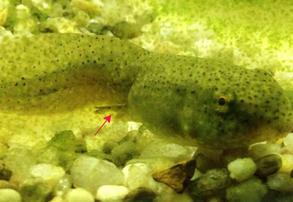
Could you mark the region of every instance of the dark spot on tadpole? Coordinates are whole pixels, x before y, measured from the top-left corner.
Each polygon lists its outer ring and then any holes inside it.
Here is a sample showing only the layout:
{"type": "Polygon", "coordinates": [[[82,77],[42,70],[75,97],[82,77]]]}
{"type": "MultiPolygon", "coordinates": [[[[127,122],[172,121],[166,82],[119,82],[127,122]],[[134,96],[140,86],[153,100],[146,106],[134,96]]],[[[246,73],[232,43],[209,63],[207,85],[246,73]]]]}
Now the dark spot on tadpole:
{"type": "Polygon", "coordinates": [[[226,104],[226,102],[225,98],[222,97],[218,99],[218,104],[222,106],[226,104]]]}

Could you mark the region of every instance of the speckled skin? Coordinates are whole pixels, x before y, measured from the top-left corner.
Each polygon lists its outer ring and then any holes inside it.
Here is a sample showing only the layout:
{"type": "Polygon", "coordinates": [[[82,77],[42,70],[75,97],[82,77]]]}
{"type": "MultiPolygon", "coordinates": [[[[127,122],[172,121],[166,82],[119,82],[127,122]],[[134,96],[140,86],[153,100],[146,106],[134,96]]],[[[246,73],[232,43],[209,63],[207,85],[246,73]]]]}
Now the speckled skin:
{"type": "Polygon", "coordinates": [[[45,34],[6,42],[1,45],[0,60],[0,102],[3,110],[13,110],[16,105],[25,105],[27,110],[39,99],[73,86],[96,83],[110,87],[127,99],[129,111],[134,120],[142,121],[148,128],[156,132],[170,135],[177,134],[195,139],[199,144],[216,148],[233,148],[245,146],[253,142],[276,138],[292,130],[293,118],[290,102],[270,73],[263,70],[250,70],[218,60],[150,53],[128,42],[105,36],[94,36],[71,34],[45,34]]]}

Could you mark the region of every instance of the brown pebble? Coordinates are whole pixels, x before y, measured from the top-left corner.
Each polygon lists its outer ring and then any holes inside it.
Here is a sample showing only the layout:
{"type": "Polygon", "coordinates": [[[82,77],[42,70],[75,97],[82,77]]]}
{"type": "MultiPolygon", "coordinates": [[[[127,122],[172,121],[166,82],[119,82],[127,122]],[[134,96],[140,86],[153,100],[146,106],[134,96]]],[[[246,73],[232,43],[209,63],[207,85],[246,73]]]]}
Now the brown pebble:
{"type": "Polygon", "coordinates": [[[192,160],[181,163],[180,163],[172,167],[162,171],[157,172],[153,174],[153,177],[156,181],[161,182],[167,185],[179,193],[183,191],[192,177],[194,173],[196,164],[196,160],[192,160]]]}

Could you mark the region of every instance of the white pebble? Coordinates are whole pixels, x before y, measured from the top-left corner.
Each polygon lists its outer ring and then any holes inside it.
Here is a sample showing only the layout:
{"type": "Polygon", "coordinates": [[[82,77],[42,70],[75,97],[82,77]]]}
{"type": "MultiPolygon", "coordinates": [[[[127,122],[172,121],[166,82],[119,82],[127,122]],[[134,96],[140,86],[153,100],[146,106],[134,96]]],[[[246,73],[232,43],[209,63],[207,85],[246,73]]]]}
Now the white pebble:
{"type": "Polygon", "coordinates": [[[124,187],[126,186],[112,185],[104,185],[100,187],[99,187],[98,191],[97,189],[96,199],[103,201],[113,201],[122,200],[129,192],[128,188],[124,187]]]}
{"type": "Polygon", "coordinates": [[[237,159],[233,161],[228,164],[228,169],[230,173],[230,177],[237,180],[238,181],[242,181],[247,179],[251,177],[255,172],[257,168],[255,163],[254,162],[251,158],[243,158],[241,159],[237,159]]]}
{"type": "Polygon", "coordinates": [[[125,166],[122,170],[123,174],[124,172],[125,180],[125,185],[131,190],[133,190],[137,188],[142,187],[148,188],[152,190],[157,190],[158,188],[158,184],[152,177],[152,171],[150,168],[150,167],[143,163],[135,163],[125,166]]]}
{"type": "Polygon", "coordinates": [[[30,175],[35,178],[41,179],[47,183],[51,186],[55,186],[60,179],[65,175],[65,172],[62,167],[54,166],[56,165],[46,164],[39,164],[32,166],[32,167],[30,171],[30,175]]]}
{"type": "Polygon", "coordinates": [[[106,185],[122,185],[124,181],[124,177],[122,171],[114,164],[108,161],[99,159],[93,157],[85,156],[79,156],[74,162],[71,168],[71,174],[73,181],[74,187],[81,187],[89,191],[93,194],[95,194],[99,186],[106,185]]]}
{"type": "Polygon", "coordinates": [[[73,189],[69,191],[66,195],[65,200],[66,198],[66,202],[94,202],[94,198],[91,193],[90,193],[84,189],[80,188],[75,188],[77,189],[73,189]]]}
{"type": "Polygon", "coordinates": [[[267,155],[274,154],[279,154],[281,150],[281,145],[279,144],[265,143],[256,143],[258,144],[251,145],[249,151],[250,149],[250,156],[254,159],[258,159],[267,155]]]}
{"type": "Polygon", "coordinates": [[[20,194],[16,191],[12,189],[0,189],[0,202],[21,202],[21,198],[20,194]]]}

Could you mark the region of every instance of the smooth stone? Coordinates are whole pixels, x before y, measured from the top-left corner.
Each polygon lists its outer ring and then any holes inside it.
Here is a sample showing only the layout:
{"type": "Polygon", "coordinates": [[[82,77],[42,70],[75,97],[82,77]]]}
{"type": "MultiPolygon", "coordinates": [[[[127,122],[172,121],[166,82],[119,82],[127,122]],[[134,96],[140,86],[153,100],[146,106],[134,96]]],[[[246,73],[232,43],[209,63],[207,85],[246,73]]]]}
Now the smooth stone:
{"type": "Polygon", "coordinates": [[[138,188],[143,187],[147,188],[151,190],[155,190],[159,189],[159,184],[161,183],[156,182],[152,177],[152,171],[150,168],[150,167],[143,163],[135,163],[125,166],[122,170],[123,174],[124,172],[125,180],[125,184],[130,190],[134,190],[138,188]]]}
{"type": "Polygon", "coordinates": [[[229,173],[227,169],[213,169],[209,170],[194,181],[190,182],[189,187],[188,185],[188,190],[191,196],[196,199],[197,198],[202,197],[213,196],[218,193],[225,189],[225,188],[231,184],[231,180],[229,177],[229,173]]]}
{"type": "Polygon", "coordinates": [[[65,197],[66,201],[67,202],[94,202],[94,198],[92,194],[86,190],[81,188],[75,188],[77,189],[72,189],[69,191],[68,192],[65,197]]]}
{"type": "Polygon", "coordinates": [[[253,176],[257,168],[255,163],[254,162],[251,158],[240,158],[242,159],[237,159],[229,163],[228,166],[227,166],[230,173],[230,177],[238,181],[243,181],[253,176]]]}
{"type": "Polygon", "coordinates": [[[267,188],[260,180],[256,178],[252,178],[237,185],[230,187],[226,190],[226,198],[228,202],[249,202],[247,201],[256,202],[261,202],[263,198],[266,194],[267,192],[267,188]]]}
{"type": "Polygon", "coordinates": [[[276,154],[273,154],[265,156],[257,160],[256,161],[257,168],[256,175],[260,177],[266,177],[277,172],[280,168],[282,165],[282,161],[280,156],[276,154]]]}
{"type": "Polygon", "coordinates": [[[281,154],[282,165],[279,171],[281,172],[290,173],[293,169],[293,154],[281,154]]]}
{"type": "Polygon", "coordinates": [[[249,152],[250,156],[254,159],[258,159],[264,156],[271,154],[279,154],[281,150],[281,146],[280,144],[266,143],[267,144],[262,143],[259,143],[252,145],[249,150],[249,152]]]}
{"type": "Polygon", "coordinates": [[[0,189],[0,202],[21,202],[21,198],[20,194],[16,191],[12,189],[0,189]]]}
{"type": "Polygon", "coordinates": [[[71,174],[74,186],[77,187],[81,187],[89,191],[93,194],[95,194],[99,186],[106,185],[122,185],[124,182],[124,176],[121,170],[114,164],[108,161],[95,158],[88,156],[84,155],[79,157],[75,160],[71,169],[71,174]]]}
{"type": "Polygon", "coordinates": [[[129,189],[128,188],[124,186],[114,185],[104,185],[100,187],[99,187],[97,191],[96,198],[97,199],[103,201],[115,201],[124,199],[127,194],[129,193],[129,189]]]}
{"type": "Polygon", "coordinates": [[[276,173],[276,174],[269,176],[268,175],[267,183],[270,189],[283,192],[293,192],[293,179],[290,175],[289,173],[276,173]]]}
{"type": "Polygon", "coordinates": [[[31,168],[30,173],[31,177],[42,180],[52,187],[54,187],[58,182],[65,174],[65,172],[62,167],[57,166],[49,164],[39,164],[35,165],[31,168]]]}

